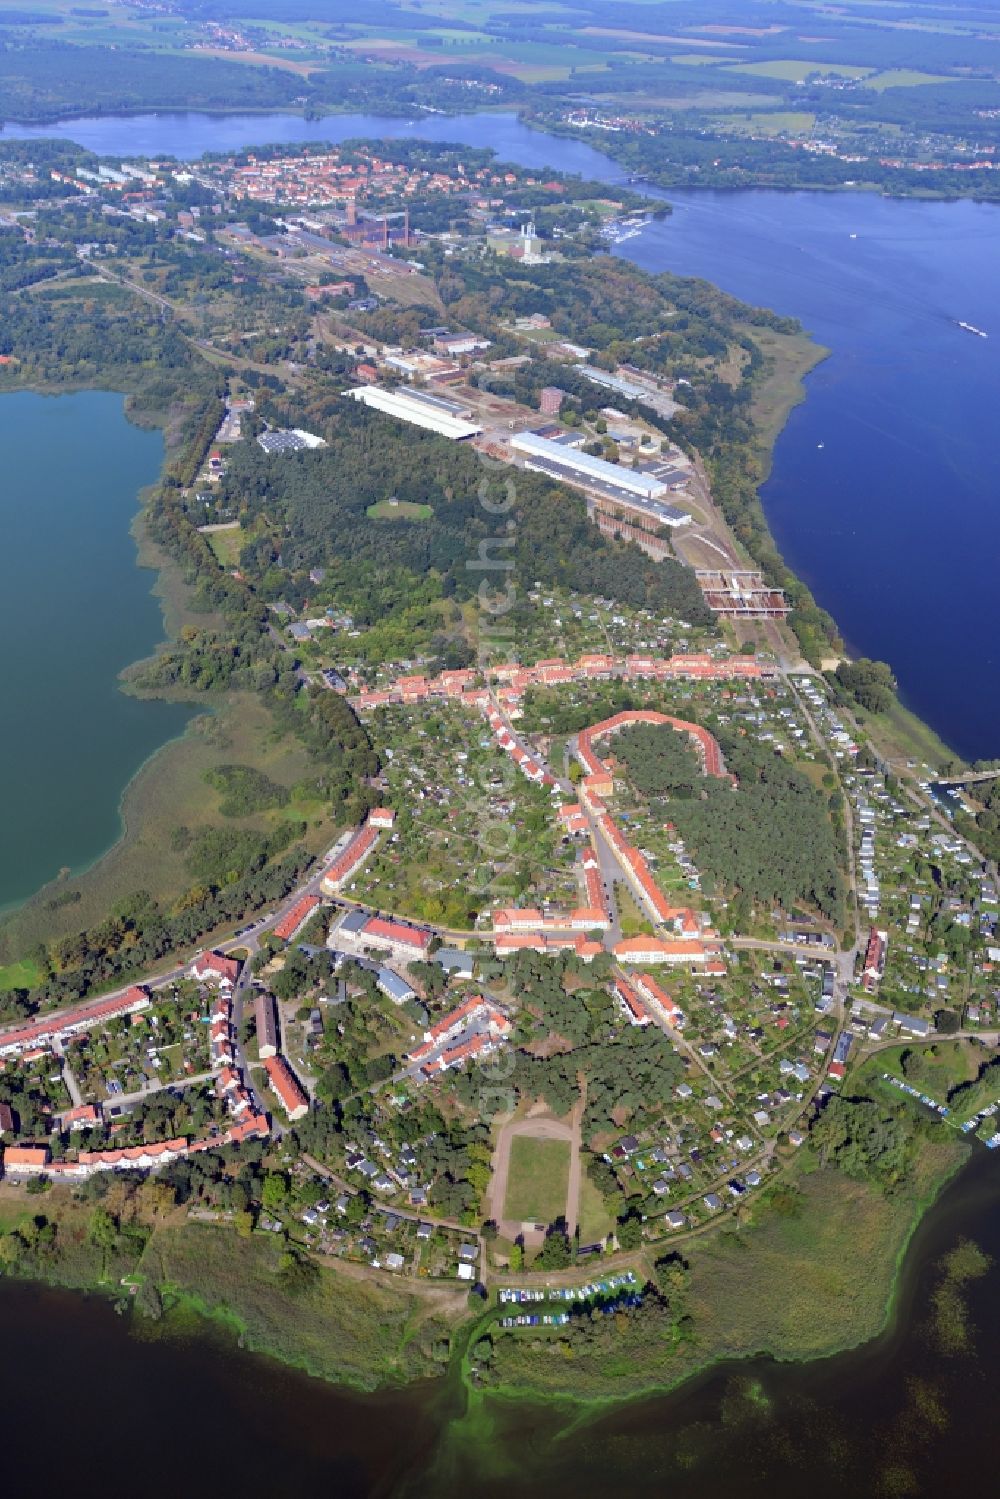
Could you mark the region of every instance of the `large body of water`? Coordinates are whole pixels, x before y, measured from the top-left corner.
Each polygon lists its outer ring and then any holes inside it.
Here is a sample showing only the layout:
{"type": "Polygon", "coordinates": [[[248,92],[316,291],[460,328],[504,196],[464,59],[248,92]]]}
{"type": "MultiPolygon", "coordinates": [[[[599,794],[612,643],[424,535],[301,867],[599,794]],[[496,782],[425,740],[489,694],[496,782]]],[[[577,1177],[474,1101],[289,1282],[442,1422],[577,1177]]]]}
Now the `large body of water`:
{"type": "Polygon", "coordinates": [[[155,576],[136,567],[136,544],[130,532],[141,488],[156,479],[162,459],[162,438],[125,420],[122,396],[92,391],[53,397],[20,391],[0,397],[0,521],[3,537],[0,560],[0,700],[4,707],[4,730],[0,737],[0,907],[25,898],[65,867],[76,870],[93,861],[119,837],[121,792],[145,759],[185,725],[191,711],[178,705],[139,701],[120,692],[117,678],[122,669],[151,650],[162,637],[162,617],[152,592],[155,576]]]}

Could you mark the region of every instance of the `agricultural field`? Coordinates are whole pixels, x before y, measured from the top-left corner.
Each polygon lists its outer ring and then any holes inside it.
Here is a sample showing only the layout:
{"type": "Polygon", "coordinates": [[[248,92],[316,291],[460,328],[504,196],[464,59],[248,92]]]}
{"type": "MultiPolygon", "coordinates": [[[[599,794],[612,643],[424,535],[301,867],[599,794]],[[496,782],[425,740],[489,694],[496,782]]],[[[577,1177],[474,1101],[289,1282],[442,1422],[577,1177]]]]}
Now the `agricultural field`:
{"type": "Polygon", "coordinates": [[[879,92],[895,88],[907,88],[928,85],[941,84],[960,81],[947,75],[933,74],[905,68],[894,68],[867,78],[865,86],[879,92]]]}
{"type": "Polygon", "coordinates": [[[793,59],[780,59],[758,62],[743,62],[726,65],[726,71],[733,71],[795,83],[804,82],[809,76],[820,73],[852,79],[866,78],[873,70],[868,67],[830,63],[814,58],[805,60],[793,59]]]}
{"type": "MultiPolygon", "coordinates": [[[[715,129],[726,129],[735,134],[747,134],[757,136],[805,136],[812,132],[816,124],[816,115],[810,112],[777,110],[769,113],[748,113],[744,115],[734,114],[716,117],[713,123],[715,129]]],[[[782,335],[773,335],[780,340],[782,335]]]]}

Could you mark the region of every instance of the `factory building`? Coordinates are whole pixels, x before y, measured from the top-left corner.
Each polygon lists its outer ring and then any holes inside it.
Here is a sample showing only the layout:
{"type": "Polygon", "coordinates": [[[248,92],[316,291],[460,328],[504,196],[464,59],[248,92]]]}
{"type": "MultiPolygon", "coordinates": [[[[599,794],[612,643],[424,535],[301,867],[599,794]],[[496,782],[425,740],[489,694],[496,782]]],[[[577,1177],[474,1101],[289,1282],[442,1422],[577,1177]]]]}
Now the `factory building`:
{"type": "Polygon", "coordinates": [[[466,439],[480,434],[482,428],[453,414],[448,408],[451,403],[429,399],[407,391],[388,390],[377,386],[365,386],[352,389],[346,393],[370,408],[453,440],[466,439]]]}
{"type": "Polygon", "coordinates": [[[618,465],[538,436],[530,431],[511,436],[510,447],[524,457],[528,467],[565,480],[595,487],[611,496],[615,491],[636,495],[647,501],[657,500],[668,492],[667,485],[651,475],[618,465]]]}

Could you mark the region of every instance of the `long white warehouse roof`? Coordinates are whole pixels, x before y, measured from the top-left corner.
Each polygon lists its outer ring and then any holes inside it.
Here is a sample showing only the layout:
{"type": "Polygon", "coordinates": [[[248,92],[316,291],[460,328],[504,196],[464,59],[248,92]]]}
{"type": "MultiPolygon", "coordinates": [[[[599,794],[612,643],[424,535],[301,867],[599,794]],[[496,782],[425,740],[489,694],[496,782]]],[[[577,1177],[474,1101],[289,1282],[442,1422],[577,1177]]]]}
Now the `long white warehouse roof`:
{"type": "Polygon", "coordinates": [[[633,493],[648,499],[655,499],[667,493],[667,485],[649,475],[628,469],[595,456],[570,449],[530,432],[524,432],[511,437],[509,446],[530,458],[535,457],[584,481],[590,478],[602,485],[633,493]]]}
{"type": "Polygon", "coordinates": [[[371,408],[453,440],[457,440],[476,436],[482,431],[481,427],[455,417],[442,410],[437,410],[425,402],[415,399],[406,392],[390,390],[375,386],[364,386],[349,390],[347,394],[371,408]]]}

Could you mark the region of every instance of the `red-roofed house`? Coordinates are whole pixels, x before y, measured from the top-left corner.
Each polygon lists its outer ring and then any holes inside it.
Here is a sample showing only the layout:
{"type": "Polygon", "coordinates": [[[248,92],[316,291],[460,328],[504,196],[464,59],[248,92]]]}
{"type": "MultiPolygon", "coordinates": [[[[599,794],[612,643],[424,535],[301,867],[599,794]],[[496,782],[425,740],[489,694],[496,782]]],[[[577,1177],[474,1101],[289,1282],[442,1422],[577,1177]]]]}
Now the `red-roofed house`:
{"type": "Polygon", "coordinates": [[[285,1060],[279,1055],[265,1059],[265,1066],[271,1087],[278,1097],[289,1120],[293,1122],[307,1114],[309,1106],[307,1097],[285,1060]]]}
{"type": "Polygon", "coordinates": [[[631,1024],[635,1026],[647,1026],[650,1022],[650,1016],[645,1006],[634,988],[622,978],[617,978],[614,984],[614,992],[631,1024]]]}
{"type": "Polygon", "coordinates": [[[433,935],[429,931],[389,919],[374,917],[368,920],[362,929],[362,936],[364,940],[378,945],[385,944],[415,958],[426,958],[433,935]]]}
{"type": "Polygon", "coordinates": [[[222,984],[234,985],[238,979],[241,965],[239,960],[215,951],[200,955],[191,965],[192,976],[201,981],[216,981],[222,984]]]}
{"type": "Polygon", "coordinates": [[[10,1145],[5,1147],[3,1159],[4,1173],[9,1176],[26,1176],[40,1174],[46,1170],[51,1160],[51,1154],[47,1145],[32,1145],[16,1146],[10,1145]]]}
{"type": "Polygon", "coordinates": [[[331,893],[340,887],[357,872],[373,851],[378,839],[378,831],[369,820],[364,826],[355,833],[343,851],[332,863],[321,881],[322,888],[331,893]]]}
{"type": "Polygon", "coordinates": [[[274,934],[281,940],[289,941],[307,921],[319,904],[319,897],[311,894],[303,897],[299,900],[274,928],[274,934]]]}
{"type": "Polygon", "coordinates": [[[633,938],[624,939],[616,944],[613,950],[614,956],[620,961],[636,963],[704,964],[709,956],[705,942],[679,939],[669,940],[653,937],[640,936],[633,938]]]}
{"type": "Polygon", "coordinates": [[[103,1120],[103,1112],[100,1105],[91,1103],[79,1105],[63,1113],[60,1118],[62,1128],[76,1131],[100,1126],[103,1120]]]}
{"type": "Polygon", "coordinates": [[[649,975],[636,975],[634,979],[635,987],[640,994],[655,1010],[659,1011],[668,1024],[678,1029],[684,1029],[685,1019],[683,1012],[669,994],[649,975]]]}

